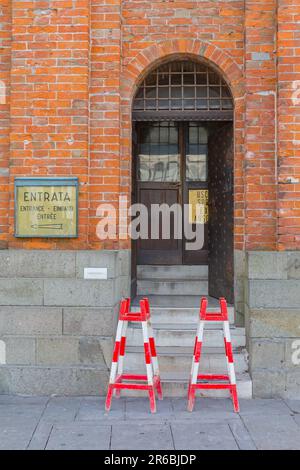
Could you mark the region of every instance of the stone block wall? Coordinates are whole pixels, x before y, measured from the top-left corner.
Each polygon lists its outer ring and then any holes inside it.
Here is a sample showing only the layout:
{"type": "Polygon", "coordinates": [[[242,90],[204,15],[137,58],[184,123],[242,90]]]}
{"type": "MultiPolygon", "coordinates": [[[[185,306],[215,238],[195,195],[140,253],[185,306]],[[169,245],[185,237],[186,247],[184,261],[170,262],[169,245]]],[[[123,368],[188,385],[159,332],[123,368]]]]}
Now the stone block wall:
{"type": "Polygon", "coordinates": [[[245,298],[245,317],[248,347],[250,362],[250,370],[253,382],[253,393],[255,397],[282,397],[299,398],[300,394],[300,252],[247,252],[246,257],[245,298]]]}
{"type": "Polygon", "coordinates": [[[43,394],[104,394],[106,389],[111,359],[113,339],[115,332],[119,300],[129,294],[130,257],[128,251],[50,251],[2,250],[0,255],[0,340],[2,347],[0,370],[0,393],[43,394]],[[108,280],[87,280],[83,278],[84,267],[108,267],[108,280]]]}
{"type": "Polygon", "coordinates": [[[235,317],[235,324],[238,326],[244,326],[245,322],[245,270],[246,256],[245,251],[239,250],[234,250],[234,295],[235,317]]]}

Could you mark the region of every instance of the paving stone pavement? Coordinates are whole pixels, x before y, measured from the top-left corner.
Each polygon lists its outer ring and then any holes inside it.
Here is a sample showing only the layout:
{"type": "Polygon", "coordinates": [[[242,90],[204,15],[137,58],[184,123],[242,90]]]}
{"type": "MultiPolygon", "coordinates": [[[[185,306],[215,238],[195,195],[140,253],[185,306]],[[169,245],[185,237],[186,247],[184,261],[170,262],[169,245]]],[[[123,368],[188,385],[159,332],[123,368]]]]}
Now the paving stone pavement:
{"type": "Polygon", "coordinates": [[[215,450],[220,449],[237,450],[300,449],[300,400],[262,399],[240,400],[240,414],[234,413],[230,399],[197,398],[193,413],[186,412],[186,400],[168,398],[157,402],[157,413],[152,415],[149,410],[149,401],[145,398],[123,398],[113,401],[110,413],[104,413],[104,397],[27,397],[0,395],[0,450],[28,449],[33,450],[45,449],[50,450],[103,450],[215,450]]]}

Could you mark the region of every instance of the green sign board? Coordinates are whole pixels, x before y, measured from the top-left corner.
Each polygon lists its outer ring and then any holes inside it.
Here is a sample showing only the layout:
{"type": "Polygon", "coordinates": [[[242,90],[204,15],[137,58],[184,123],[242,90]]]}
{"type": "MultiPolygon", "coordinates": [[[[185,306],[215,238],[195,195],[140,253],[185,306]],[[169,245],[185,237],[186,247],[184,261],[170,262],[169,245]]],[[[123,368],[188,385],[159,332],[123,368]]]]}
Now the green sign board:
{"type": "Polygon", "coordinates": [[[68,238],[77,237],[78,215],[78,179],[73,177],[67,178],[24,178],[15,178],[15,237],[53,237],[68,238]]]}

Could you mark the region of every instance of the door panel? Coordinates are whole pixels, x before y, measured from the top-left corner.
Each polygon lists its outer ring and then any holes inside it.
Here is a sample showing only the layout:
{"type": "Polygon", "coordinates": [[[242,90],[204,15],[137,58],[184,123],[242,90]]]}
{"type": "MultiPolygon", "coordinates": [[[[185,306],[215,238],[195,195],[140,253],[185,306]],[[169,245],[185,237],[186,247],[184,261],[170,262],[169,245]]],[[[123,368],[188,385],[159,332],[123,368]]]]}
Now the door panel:
{"type": "Polygon", "coordinates": [[[138,195],[138,202],[145,205],[148,210],[148,239],[139,239],[137,242],[137,262],[140,264],[182,264],[182,240],[174,238],[175,228],[175,221],[172,215],[170,218],[171,222],[169,239],[164,239],[162,232],[162,222],[159,227],[158,239],[151,239],[151,209],[153,205],[167,204],[169,207],[176,203],[181,204],[181,187],[180,183],[181,173],[181,158],[179,138],[179,124],[170,122],[152,123],[140,123],[138,128],[137,177],[138,195]]]}
{"type": "Polygon", "coordinates": [[[137,263],[142,264],[208,264],[208,217],[207,213],[208,173],[208,137],[206,125],[200,122],[144,122],[136,124],[136,171],[136,195],[134,200],[145,205],[148,210],[148,239],[138,240],[135,244],[137,255],[137,263]],[[171,206],[177,202],[183,208],[183,204],[189,204],[192,200],[196,204],[200,204],[202,210],[199,218],[195,221],[193,213],[188,218],[188,227],[190,232],[195,230],[202,223],[204,230],[204,244],[201,250],[186,250],[186,244],[194,241],[185,239],[184,234],[185,230],[183,213],[180,221],[176,220],[171,216],[170,239],[164,239],[161,230],[157,239],[151,239],[151,207],[155,204],[159,205],[164,204],[171,206]],[[181,239],[175,238],[175,222],[181,225],[177,232],[182,232],[183,236],[181,239]]]}
{"type": "Polygon", "coordinates": [[[209,294],[213,297],[225,297],[229,303],[233,303],[233,283],[234,279],[233,256],[233,128],[232,123],[217,128],[214,134],[210,136],[208,146],[209,200],[209,234],[208,238],[209,250],[209,294]]]}
{"type": "MultiPolygon", "coordinates": [[[[207,195],[208,187],[207,175],[208,171],[207,160],[207,139],[208,137],[206,127],[203,123],[195,122],[189,122],[183,123],[184,131],[183,173],[184,173],[183,184],[183,196],[184,204],[190,204],[194,205],[194,203],[201,204],[203,210],[200,219],[193,223],[189,223],[189,229],[195,231],[199,224],[204,225],[204,244],[201,250],[186,250],[186,244],[187,240],[184,240],[183,264],[207,264],[208,258],[208,248],[207,243],[208,229],[208,225],[203,216],[206,209],[205,195],[207,195]]],[[[194,213],[193,211],[190,218],[194,220],[194,213]]]]}
{"type": "MultiPolygon", "coordinates": [[[[182,254],[181,249],[183,240],[174,238],[176,221],[171,213],[170,215],[170,239],[163,239],[163,224],[168,222],[166,217],[160,216],[160,221],[158,229],[158,239],[138,240],[138,262],[141,264],[182,264],[182,254]]],[[[165,184],[163,189],[159,188],[146,188],[145,187],[140,189],[139,201],[147,207],[148,211],[148,233],[151,234],[153,229],[151,219],[151,206],[165,204],[171,206],[176,203],[180,203],[180,194],[178,185],[173,188],[171,185],[169,187],[165,184]]],[[[181,225],[181,221],[178,221],[181,225]]]]}

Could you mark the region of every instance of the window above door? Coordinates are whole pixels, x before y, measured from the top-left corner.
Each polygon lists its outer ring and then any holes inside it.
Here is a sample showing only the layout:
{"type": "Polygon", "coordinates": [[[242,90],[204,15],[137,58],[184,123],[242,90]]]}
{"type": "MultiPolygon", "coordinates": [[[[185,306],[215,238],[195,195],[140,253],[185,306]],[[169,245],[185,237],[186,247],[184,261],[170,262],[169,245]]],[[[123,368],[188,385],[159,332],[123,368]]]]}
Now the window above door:
{"type": "Polygon", "coordinates": [[[233,116],[233,102],[230,90],[228,86],[220,74],[205,64],[193,62],[189,60],[180,60],[171,62],[160,66],[150,73],[143,81],[137,91],[133,104],[133,120],[140,121],[150,120],[159,121],[163,119],[168,120],[232,120],[233,116]]]}

